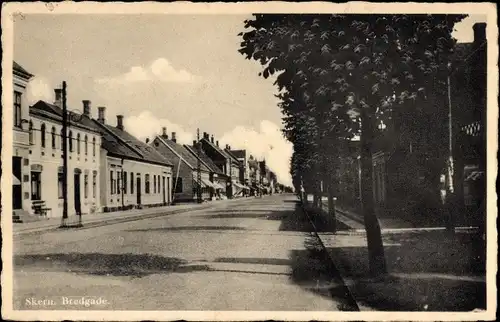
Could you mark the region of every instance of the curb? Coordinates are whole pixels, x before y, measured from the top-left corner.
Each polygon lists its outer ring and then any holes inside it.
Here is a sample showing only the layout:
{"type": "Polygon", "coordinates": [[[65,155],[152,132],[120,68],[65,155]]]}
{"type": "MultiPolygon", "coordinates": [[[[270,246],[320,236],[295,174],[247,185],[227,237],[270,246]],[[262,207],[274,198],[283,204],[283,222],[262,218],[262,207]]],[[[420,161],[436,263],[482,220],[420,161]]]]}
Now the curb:
{"type": "MultiPolygon", "coordinates": [[[[142,220],[165,216],[172,215],[185,212],[192,211],[207,209],[215,205],[212,203],[207,203],[207,204],[196,206],[190,208],[178,209],[167,209],[167,211],[148,213],[150,214],[136,214],[124,217],[117,216],[113,218],[106,219],[100,220],[96,220],[85,223],[83,227],[73,228],[71,229],[81,230],[109,225],[142,220]]],[[[46,226],[30,229],[22,230],[17,232],[13,232],[13,238],[24,236],[33,235],[45,232],[52,232],[61,230],[58,225],[46,225],[46,226]]],[[[246,202],[250,200],[244,199],[236,198],[238,199],[229,199],[229,201],[238,202],[244,201],[246,202]]]]}
{"type": "MultiPolygon", "coordinates": [[[[186,212],[206,209],[211,207],[207,205],[198,207],[181,209],[164,212],[145,214],[132,215],[127,217],[118,217],[107,219],[102,220],[98,220],[86,223],[84,222],[84,227],[73,228],[76,230],[82,230],[116,224],[155,218],[165,216],[186,212]]],[[[41,228],[23,231],[18,232],[13,234],[14,238],[22,236],[33,235],[40,233],[58,231],[62,230],[57,226],[46,226],[41,228]]]]}
{"type": "Polygon", "coordinates": [[[318,230],[311,218],[309,214],[305,209],[302,203],[300,203],[303,211],[308,219],[314,230],[314,234],[321,244],[322,250],[326,255],[329,260],[333,270],[335,275],[336,274],[343,284],[347,294],[350,298],[350,304],[354,307],[354,311],[360,311],[360,307],[357,302],[351,290],[346,282],[345,278],[341,275],[334,261],[318,233],[318,230]]]}

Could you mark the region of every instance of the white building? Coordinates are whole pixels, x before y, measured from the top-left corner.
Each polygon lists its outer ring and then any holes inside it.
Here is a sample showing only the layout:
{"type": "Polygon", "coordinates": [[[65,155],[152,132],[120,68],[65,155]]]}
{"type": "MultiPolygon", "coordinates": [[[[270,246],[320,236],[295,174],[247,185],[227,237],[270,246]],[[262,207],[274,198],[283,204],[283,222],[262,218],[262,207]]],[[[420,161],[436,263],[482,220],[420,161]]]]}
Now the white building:
{"type": "Polygon", "coordinates": [[[117,115],[117,125],[113,126],[106,124],[105,115],[105,107],[98,107],[98,119],[93,121],[94,128],[102,133],[102,143],[100,157],[100,203],[105,212],[124,209],[169,205],[172,201],[172,163],[161,155],[152,147],[129,134],[124,128],[122,115],[117,115]]]}
{"type": "MultiPolygon", "coordinates": [[[[61,217],[63,210],[63,182],[64,174],[63,170],[62,119],[61,90],[55,88],[55,100],[53,104],[43,101],[39,101],[30,108],[29,139],[30,146],[31,172],[30,176],[31,186],[30,200],[35,201],[44,201],[47,208],[52,208],[46,215],[53,217],[61,217]]],[[[90,112],[90,102],[84,100],[83,113],[78,116],[68,108],[68,127],[67,131],[68,167],[67,177],[68,197],[68,216],[75,215],[79,212],[86,214],[101,211],[99,186],[100,176],[100,157],[101,133],[93,127],[90,112]]]]}
{"type": "MultiPolygon", "coordinates": [[[[28,212],[31,210],[30,190],[30,173],[29,150],[29,137],[28,133],[29,121],[29,108],[25,96],[26,87],[29,81],[33,76],[18,64],[13,61],[13,129],[12,172],[13,187],[12,194],[13,209],[15,216],[17,213],[28,212]]],[[[3,169],[4,175],[9,173],[9,169],[3,169]]]]}

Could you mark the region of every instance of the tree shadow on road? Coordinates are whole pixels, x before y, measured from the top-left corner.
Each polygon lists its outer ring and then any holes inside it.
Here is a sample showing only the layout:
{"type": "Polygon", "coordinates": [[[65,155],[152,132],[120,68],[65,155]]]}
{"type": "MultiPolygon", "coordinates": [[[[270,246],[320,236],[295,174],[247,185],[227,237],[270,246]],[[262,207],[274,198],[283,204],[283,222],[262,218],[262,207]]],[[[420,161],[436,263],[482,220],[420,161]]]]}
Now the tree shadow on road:
{"type": "Polygon", "coordinates": [[[148,254],[134,254],[130,253],[120,254],[90,253],[52,253],[44,254],[18,255],[14,257],[14,270],[35,268],[37,270],[56,272],[70,272],[78,274],[82,274],[112,276],[121,276],[142,277],[153,274],[162,274],[176,272],[180,272],[184,273],[194,271],[207,270],[209,266],[203,265],[188,265],[187,261],[182,259],[171,257],[166,257],[148,254]]]}
{"type": "Polygon", "coordinates": [[[345,311],[359,311],[357,304],[351,296],[348,289],[341,278],[339,273],[332,263],[327,254],[315,236],[311,236],[306,238],[304,245],[306,249],[290,251],[290,265],[292,269],[291,279],[294,283],[307,290],[333,300],[336,304],[338,310],[345,311]]]}

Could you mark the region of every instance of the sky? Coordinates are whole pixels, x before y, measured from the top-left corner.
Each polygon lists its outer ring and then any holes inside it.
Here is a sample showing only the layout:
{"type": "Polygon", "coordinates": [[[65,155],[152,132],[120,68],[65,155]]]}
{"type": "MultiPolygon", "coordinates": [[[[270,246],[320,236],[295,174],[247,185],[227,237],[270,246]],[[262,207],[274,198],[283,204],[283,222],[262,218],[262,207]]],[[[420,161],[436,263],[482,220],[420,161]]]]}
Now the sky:
{"type": "MultiPolygon", "coordinates": [[[[265,158],[267,164],[277,175],[280,182],[290,185],[289,162],[293,149],[281,134],[281,114],[275,96],[276,90],[271,79],[266,80],[257,75],[262,69],[258,62],[247,60],[238,51],[241,40],[237,33],[244,31],[244,22],[250,15],[70,15],[31,14],[16,18],[14,26],[14,57],[17,62],[35,76],[27,87],[27,98],[30,104],[42,99],[50,102],[54,100],[54,88],[60,87],[63,80],[68,84],[68,109],[82,111],[82,100],[90,100],[92,104],[92,115],[97,118],[97,106],[106,106],[106,122],[115,126],[117,114],[123,114],[126,130],[142,140],[159,133],[164,125],[169,132],[176,132],[179,142],[190,143],[196,138],[196,129],[212,134],[222,145],[229,144],[234,149],[246,149],[254,156],[260,159],[265,158]]],[[[474,15],[461,22],[454,35],[461,42],[472,42],[472,24],[485,19],[474,15]]]]}

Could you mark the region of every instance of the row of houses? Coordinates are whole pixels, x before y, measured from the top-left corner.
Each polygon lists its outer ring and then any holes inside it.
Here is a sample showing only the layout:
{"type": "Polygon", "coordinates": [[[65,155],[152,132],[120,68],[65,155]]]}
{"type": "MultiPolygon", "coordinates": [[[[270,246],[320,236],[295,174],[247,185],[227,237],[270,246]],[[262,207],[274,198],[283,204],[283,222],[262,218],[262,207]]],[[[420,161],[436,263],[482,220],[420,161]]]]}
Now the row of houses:
{"type": "Polygon", "coordinates": [[[265,161],[257,161],[244,150],[232,150],[230,146],[220,147],[218,142],[206,132],[199,141],[193,141],[192,145],[178,143],[175,131],[168,135],[165,126],[158,136],[142,141],[130,134],[125,127],[123,115],[116,115],[116,123],[112,124],[106,119],[106,107],[97,107],[97,119],[92,116],[92,105],[90,100],[83,100],[81,108],[68,107],[67,151],[68,155],[68,173],[63,172],[63,128],[62,89],[54,89],[54,102],[39,101],[28,107],[25,96],[26,87],[33,75],[14,61],[13,68],[14,92],[13,154],[12,159],[13,205],[15,219],[21,222],[23,215],[26,219],[35,212],[34,204],[42,204],[48,217],[61,217],[64,202],[63,185],[64,176],[67,175],[68,215],[114,211],[135,208],[169,205],[175,203],[197,201],[200,191],[202,200],[235,198],[276,191],[277,177],[265,165],[265,161]]]}

